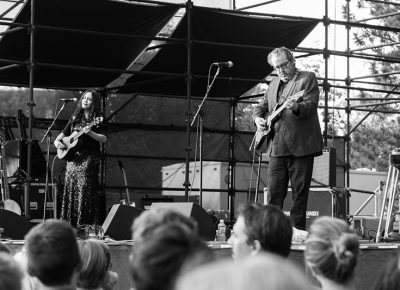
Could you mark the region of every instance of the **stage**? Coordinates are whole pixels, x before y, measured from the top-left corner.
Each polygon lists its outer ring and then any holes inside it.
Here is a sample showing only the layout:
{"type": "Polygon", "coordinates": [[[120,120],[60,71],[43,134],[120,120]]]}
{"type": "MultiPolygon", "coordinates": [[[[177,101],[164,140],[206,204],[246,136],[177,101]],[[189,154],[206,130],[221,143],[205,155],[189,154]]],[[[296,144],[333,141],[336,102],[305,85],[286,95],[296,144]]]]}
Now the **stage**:
{"type": "MultiPolygon", "coordinates": [[[[362,243],[360,247],[361,249],[356,269],[356,279],[357,289],[372,290],[375,283],[383,266],[389,259],[397,254],[400,248],[400,244],[386,243],[362,243]]],[[[130,289],[131,283],[129,265],[129,258],[130,250],[134,243],[127,241],[119,242],[104,242],[109,246],[111,254],[113,270],[117,272],[120,278],[114,290],[125,290],[130,289]]],[[[306,268],[304,264],[303,255],[305,247],[303,244],[294,244],[292,248],[289,258],[291,260],[304,271],[313,283],[317,283],[310,273],[306,268]]],[[[209,245],[214,251],[218,259],[231,258],[231,247],[225,243],[210,242],[209,245]]],[[[9,245],[14,253],[18,252],[23,247],[23,241],[2,241],[9,245]]]]}

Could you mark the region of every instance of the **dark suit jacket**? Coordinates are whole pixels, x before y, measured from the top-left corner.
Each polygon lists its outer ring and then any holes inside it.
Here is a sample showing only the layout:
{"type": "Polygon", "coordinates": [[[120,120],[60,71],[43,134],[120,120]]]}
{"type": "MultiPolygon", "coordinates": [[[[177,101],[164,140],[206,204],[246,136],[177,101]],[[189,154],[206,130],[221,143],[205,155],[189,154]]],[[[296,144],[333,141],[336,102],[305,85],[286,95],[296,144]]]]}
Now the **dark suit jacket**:
{"type": "MultiPolygon", "coordinates": [[[[297,157],[313,154],[316,156],[322,154],[322,135],[317,110],[319,98],[319,92],[317,80],[314,73],[305,71],[297,71],[293,78],[287,84],[282,95],[283,97],[290,96],[304,89],[304,94],[302,100],[299,100],[299,109],[295,112],[291,110],[284,109],[281,114],[278,120],[280,134],[283,134],[291,154],[297,157]]],[[[253,117],[260,117],[265,118],[275,107],[277,103],[277,95],[280,80],[277,76],[269,85],[264,97],[255,108],[253,117]]],[[[267,148],[267,153],[271,154],[271,148],[267,148]]]]}

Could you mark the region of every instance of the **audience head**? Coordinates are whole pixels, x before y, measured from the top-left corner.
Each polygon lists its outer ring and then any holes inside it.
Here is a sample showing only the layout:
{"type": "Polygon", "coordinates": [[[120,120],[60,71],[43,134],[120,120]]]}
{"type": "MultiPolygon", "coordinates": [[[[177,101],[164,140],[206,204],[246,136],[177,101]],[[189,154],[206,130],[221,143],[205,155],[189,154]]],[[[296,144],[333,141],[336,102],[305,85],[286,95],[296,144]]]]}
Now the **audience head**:
{"type": "Polygon", "coordinates": [[[102,286],[109,284],[110,280],[111,257],[108,246],[102,242],[98,240],[94,239],[89,239],[87,240],[82,240],[78,242],[81,260],[82,262],[78,278],[78,287],[89,289],[105,288],[102,286]]]}
{"type": "Polygon", "coordinates": [[[244,289],[249,290],[263,290],[267,289],[282,290],[309,290],[311,288],[304,274],[287,260],[279,256],[269,253],[260,253],[259,255],[245,257],[240,263],[230,260],[225,260],[201,267],[182,277],[177,281],[175,290],[240,290],[244,289]]]}
{"type": "Polygon", "coordinates": [[[400,255],[395,256],[397,257],[392,257],[385,265],[380,275],[377,280],[377,282],[374,289],[377,290],[383,290],[400,289],[400,255]]]}
{"type": "Polygon", "coordinates": [[[80,262],[79,252],[74,230],[71,225],[63,221],[51,219],[32,228],[25,237],[25,245],[28,264],[27,269],[30,275],[38,278],[43,285],[50,286],[69,285],[78,269],[80,262]]]}
{"type": "Polygon", "coordinates": [[[249,255],[254,255],[262,251],[271,252],[285,257],[289,256],[292,238],[292,227],[290,219],[278,208],[272,205],[262,205],[254,203],[248,203],[240,208],[237,220],[233,227],[233,231],[228,241],[232,246],[232,254],[234,259],[240,259],[249,255]]]}
{"type": "Polygon", "coordinates": [[[138,217],[134,221],[132,228],[132,238],[135,242],[139,242],[139,240],[144,238],[146,239],[149,234],[152,234],[153,230],[161,225],[178,222],[186,226],[191,230],[197,233],[198,230],[196,222],[192,219],[187,217],[176,211],[169,209],[160,207],[153,210],[144,212],[138,217]]]}
{"type": "Polygon", "coordinates": [[[350,231],[348,224],[344,221],[336,218],[326,217],[320,217],[314,221],[310,227],[309,234],[306,242],[305,259],[307,264],[318,279],[324,278],[341,285],[346,284],[352,280],[359,250],[359,245],[358,236],[350,231]]]}
{"type": "Polygon", "coordinates": [[[19,265],[9,253],[0,252],[0,289],[15,290],[21,290],[22,286],[23,272],[19,265]]]}
{"type": "Polygon", "coordinates": [[[135,240],[130,259],[131,272],[135,290],[156,290],[161,289],[168,290],[172,289],[176,278],[181,273],[185,273],[199,265],[206,263],[213,260],[213,254],[211,249],[201,240],[196,232],[190,227],[180,221],[170,221],[164,224],[153,225],[151,232],[148,232],[135,240]]]}

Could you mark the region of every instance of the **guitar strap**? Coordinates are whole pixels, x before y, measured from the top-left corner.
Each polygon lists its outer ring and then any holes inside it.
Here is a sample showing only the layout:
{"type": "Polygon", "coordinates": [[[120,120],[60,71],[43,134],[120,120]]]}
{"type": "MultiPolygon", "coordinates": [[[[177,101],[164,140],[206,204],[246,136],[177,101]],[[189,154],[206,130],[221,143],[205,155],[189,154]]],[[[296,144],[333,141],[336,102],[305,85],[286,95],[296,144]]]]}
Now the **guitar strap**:
{"type": "MultiPolygon", "coordinates": [[[[299,74],[299,71],[296,69],[295,73],[292,79],[285,85],[282,93],[280,97],[278,92],[277,99],[278,103],[281,104],[284,102],[291,93],[294,87],[296,81],[299,74]]],[[[280,87],[282,84],[281,82],[281,84],[280,87]]]]}

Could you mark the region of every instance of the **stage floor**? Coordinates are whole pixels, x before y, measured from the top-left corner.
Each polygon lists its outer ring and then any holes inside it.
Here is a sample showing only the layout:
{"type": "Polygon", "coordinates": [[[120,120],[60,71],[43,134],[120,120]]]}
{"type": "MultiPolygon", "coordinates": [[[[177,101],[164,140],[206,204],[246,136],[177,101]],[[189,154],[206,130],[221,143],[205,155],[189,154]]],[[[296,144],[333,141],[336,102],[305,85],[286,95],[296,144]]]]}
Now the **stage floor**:
{"type": "MultiPolygon", "coordinates": [[[[389,259],[397,254],[400,248],[400,244],[390,243],[362,243],[360,246],[361,250],[357,265],[355,274],[356,278],[357,289],[372,290],[383,266],[389,259]]],[[[104,242],[109,246],[112,259],[113,270],[117,272],[119,276],[119,280],[114,290],[127,290],[131,288],[131,283],[129,265],[129,258],[130,250],[134,243],[127,241],[116,242],[104,242]]],[[[304,271],[313,283],[317,283],[305,266],[304,261],[304,244],[294,244],[289,257],[298,267],[304,271]]],[[[218,258],[231,258],[231,248],[227,243],[214,242],[210,242],[209,245],[214,251],[218,258]]],[[[23,247],[23,241],[2,241],[9,245],[14,253],[18,252],[23,247]]]]}

